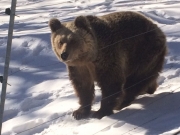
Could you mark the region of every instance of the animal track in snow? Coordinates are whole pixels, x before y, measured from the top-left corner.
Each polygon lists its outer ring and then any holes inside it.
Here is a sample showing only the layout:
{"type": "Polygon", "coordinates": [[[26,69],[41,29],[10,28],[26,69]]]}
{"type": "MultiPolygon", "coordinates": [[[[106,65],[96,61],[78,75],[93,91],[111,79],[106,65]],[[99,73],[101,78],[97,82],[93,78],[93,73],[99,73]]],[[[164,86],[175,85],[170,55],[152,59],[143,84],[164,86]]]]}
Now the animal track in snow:
{"type": "Polygon", "coordinates": [[[51,95],[52,97],[52,93],[43,93],[39,94],[35,96],[34,95],[34,99],[39,100],[48,99],[51,95]]]}
{"type": "Polygon", "coordinates": [[[28,42],[26,41],[24,41],[21,46],[26,47],[28,47],[28,42]]]}
{"type": "Polygon", "coordinates": [[[7,44],[7,39],[3,38],[4,39],[0,39],[0,46],[6,46],[7,44]]]}
{"type": "Polygon", "coordinates": [[[16,133],[17,133],[30,129],[35,127],[43,123],[45,121],[42,119],[34,119],[36,120],[31,120],[26,122],[21,125],[17,125],[12,128],[12,131],[16,133]]]}
{"type": "Polygon", "coordinates": [[[20,106],[20,109],[23,111],[28,111],[33,108],[38,107],[44,104],[45,102],[42,100],[38,100],[31,98],[25,98],[27,99],[23,100],[20,106]]]}
{"type": "Polygon", "coordinates": [[[170,75],[167,76],[168,79],[171,79],[179,76],[180,74],[180,68],[178,68],[175,72],[174,74],[170,75]]]}
{"type": "Polygon", "coordinates": [[[180,19],[179,16],[174,16],[174,17],[169,15],[164,11],[160,10],[156,10],[154,11],[156,15],[164,18],[169,20],[173,20],[171,21],[175,20],[175,21],[180,19]]]}
{"type": "Polygon", "coordinates": [[[110,130],[111,127],[108,126],[108,127],[100,131],[103,132],[110,130]]]}
{"type": "Polygon", "coordinates": [[[42,93],[44,94],[35,95],[37,96],[27,98],[22,101],[20,105],[20,109],[23,111],[28,111],[32,109],[43,105],[49,101],[50,100],[49,97],[53,94],[47,93],[42,93]]]}
{"type": "Polygon", "coordinates": [[[164,15],[163,17],[161,13],[161,15],[158,14],[154,11],[150,11],[146,12],[140,12],[142,13],[146,16],[151,18],[153,20],[157,21],[158,23],[165,24],[174,24],[177,23],[173,20],[170,20],[164,17],[164,15]]]}
{"type": "Polygon", "coordinates": [[[114,128],[118,128],[124,125],[125,123],[126,122],[121,122],[119,121],[115,124],[111,126],[114,128]]]}
{"type": "Polygon", "coordinates": [[[12,118],[17,115],[19,110],[17,109],[6,109],[8,110],[4,110],[3,117],[3,121],[5,121],[12,118]]]}
{"type": "Polygon", "coordinates": [[[158,79],[158,81],[157,81],[160,86],[164,81],[166,78],[163,76],[159,76],[158,79]]]}

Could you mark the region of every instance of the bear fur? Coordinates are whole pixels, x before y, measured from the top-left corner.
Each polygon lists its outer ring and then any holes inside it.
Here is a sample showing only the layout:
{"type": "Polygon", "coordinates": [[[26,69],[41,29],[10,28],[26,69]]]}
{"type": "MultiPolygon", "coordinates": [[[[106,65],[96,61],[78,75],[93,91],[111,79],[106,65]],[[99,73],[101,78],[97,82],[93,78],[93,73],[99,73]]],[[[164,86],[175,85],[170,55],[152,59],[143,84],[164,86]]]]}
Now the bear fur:
{"type": "Polygon", "coordinates": [[[79,98],[80,108],[73,112],[74,119],[80,119],[88,117],[90,115],[92,102],[94,97],[94,81],[101,89],[102,93],[102,97],[100,109],[92,114],[92,117],[97,118],[101,118],[104,116],[111,115],[114,109],[121,109],[127,106],[139,95],[143,93],[147,93],[151,94],[154,93],[157,87],[157,79],[162,69],[165,56],[167,51],[166,42],[166,38],[163,32],[149,19],[140,13],[127,11],[112,13],[102,16],[78,16],[74,21],[62,23],[57,19],[54,18],[49,21],[49,26],[51,30],[51,41],[52,47],[58,59],[62,62],[66,64],[69,73],[69,77],[71,81],[76,93],[79,98]]]}

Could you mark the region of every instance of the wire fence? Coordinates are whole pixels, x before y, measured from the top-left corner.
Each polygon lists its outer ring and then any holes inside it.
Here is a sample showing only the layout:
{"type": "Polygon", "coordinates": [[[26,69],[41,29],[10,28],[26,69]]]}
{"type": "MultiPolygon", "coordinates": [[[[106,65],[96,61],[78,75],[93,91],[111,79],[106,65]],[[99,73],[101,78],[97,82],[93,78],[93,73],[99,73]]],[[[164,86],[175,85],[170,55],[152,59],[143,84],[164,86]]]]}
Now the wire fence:
{"type": "MultiPolygon", "coordinates": [[[[20,134],[30,130],[34,129],[47,123],[51,122],[67,115],[68,114],[64,114],[62,115],[57,117],[50,120],[44,122],[38,125],[23,131],[17,133],[15,134],[20,134]]],[[[161,100],[166,97],[173,93],[177,90],[180,89],[180,87],[177,88],[173,90],[161,97],[156,100],[155,100],[151,102],[146,105],[147,107],[152,104],[159,101],[160,100],[161,100]]],[[[166,115],[167,114],[166,112],[162,115],[160,115],[154,118],[150,119],[150,120],[143,123],[139,126],[137,126],[130,130],[125,133],[121,134],[122,135],[123,135],[136,129],[142,125],[144,125],[154,120],[155,120],[160,116],[166,115]]],[[[116,122],[112,123],[114,124],[109,125],[106,127],[91,135],[99,134],[98,133],[111,126],[117,123],[118,123],[118,121],[116,122]]],[[[143,80],[131,86],[124,90],[130,89],[129,88],[133,87],[138,84],[144,81],[150,77],[146,78],[143,80]]],[[[128,115],[124,118],[127,118],[135,113],[139,111],[140,110],[136,110],[134,111],[133,111],[128,115]]],[[[120,92],[116,92],[118,93],[115,93],[111,95],[110,95],[107,97],[101,99],[101,100],[105,100],[103,99],[108,98],[114,95],[114,94],[118,94],[120,92]]],[[[82,108],[82,109],[87,107],[92,105],[90,104],[88,105],[87,105],[83,107],[82,108]]],[[[96,104],[100,102],[101,101],[98,101],[93,104],[96,104]]],[[[178,111],[180,108],[179,106],[177,109],[178,111]]],[[[168,70],[170,70],[168,69],[165,71],[163,72],[166,72],[168,70]]]]}
{"type": "MultiPolygon", "coordinates": [[[[30,128],[21,132],[16,133],[16,134],[20,134],[33,129],[40,126],[53,121],[62,117],[66,116],[68,114],[64,114],[64,115],[59,116],[55,118],[42,123],[32,128],[30,128]]],[[[147,106],[155,102],[157,102],[157,101],[162,99],[163,98],[164,98],[170,94],[171,94],[176,91],[176,90],[180,88],[179,86],[178,88],[177,88],[169,93],[158,99],[149,103],[148,105],[147,103],[147,106]]],[[[138,84],[148,79],[153,76],[155,75],[153,75],[151,76],[146,78],[131,86],[123,90],[126,90],[137,85],[138,84]]],[[[112,96],[115,94],[117,94],[121,92],[117,92],[113,94],[103,98],[100,100],[103,100],[112,96]]],[[[83,106],[82,109],[87,107],[92,105],[90,103],[89,105],[83,106]]],[[[137,109],[136,111],[133,111],[130,115],[126,116],[128,117],[134,113],[138,111],[137,109]]],[[[94,135],[100,132],[106,128],[103,128],[103,129],[99,131],[94,134],[92,135],[94,135]]],[[[93,104],[96,104],[100,102],[101,101],[98,101],[93,104]]],[[[113,123],[112,125],[116,124],[117,123],[113,123]]],[[[110,124],[108,127],[111,126],[110,124]]],[[[167,68],[166,72],[168,70],[167,68]]]]}
{"type": "MultiPolygon", "coordinates": [[[[166,26],[166,24],[165,24],[160,27],[150,30],[146,32],[141,33],[127,38],[122,39],[114,43],[108,45],[99,49],[100,50],[106,49],[108,47],[115,45],[120,42],[125,41],[123,40],[128,40],[134,38],[148,33],[160,28],[162,28],[166,26]]],[[[19,66],[19,70],[12,73],[9,75],[13,75],[23,70],[24,69],[26,69],[27,71],[27,66],[21,69],[20,68],[19,66]]],[[[40,66],[38,67],[46,67],[58,64],[60,62],[55,62],[55,63],[50,65],[40,66]]],[[[31,61],[27,63],[30,63],[36,61],[34,60],[31,61]]]]}
{"type": "MultiPolygon", "coordinates": [[[[68,114],[64,114],[64,115],[59,116],[55,118],[44,122],[38,125],[36,125],[36,126],[20,132],[19,132],[15,134],[20,134],[33,129],[41,126],[48,123],[58,119],[67,115],[68,114]]],[[[136,36],[142,35],[147,33],[149,32],[145,32],[140,34],[124,39],[117,42],[119,42],[133,38],[138,37],[136,36]]],[[[153,76],[155,75],[152,75],[150,76],[147,78],[146,78],[139,82],[133,85],[128,88],[126,89],[128,89],[135,86],[136,85],[146,80],[147,79],[148,79],[153,76]]],[[[13,75],[21,71],[26,69],[27,70],[28,70],[27,66],[23,68],[10,74],[11,75],[13,75]]],[[[117,122],[114,123],[108,126],[93,134],[93,135],[97,134],[107,128],[117,123],[117,122]]],[[[159,99],[148,104],[149,105],[153,103],[154,102],[156,102],[161,99],[164,98],[170,94],[171,93],[164,95],[163,97],[159,99]]],[[[40,66],[38,67],[46,67],[59,64],[59,62],[57,62],[55,63],[50,65],[40,66]]],[[[148,123],[158,118],[159,116],[157,117],[152,119],[142,124],[143,125],[148,123]]],[[[109,95],[109,96],[102,99],[100,100],[105,100],[103,99],[108,98],[114,95],[120,93],[118,92],[119,93],[115,93],[111,95],[109,95]]],[[[138,128],[139,126],[136,127],[128,131],[127,133],[134,130],[138,128]]],[[[101,49],[104,49],[111,46],[111,45],[115,45],[115,43],[112,44],[107,46],[101,49]]],[[[82,107],[85,108],[91,105],[92,104],[82,107]]],[[[134,113],[134,112],[132,113],[126,117],[126,118],[130,116],[132,116],[130,115],[134,113]]],[[[162,72],[162,73],[167,71],[168,69],[162,72]]],[[[161,28],[165,26],[164,24],[162,27],[161,25],[161,28]]],[[[180,88],[180,87],[176,88],[178,89],[180,88]]],[[[173,91],[174,93],[176,89],[173,91]]],[[[99,102],[99,101],[95,103],[95,104],[99,102]]],[[[180,108],[176,108],[179,109],[180,109],[180,108]]],[[[165,112],[164,115],[166,114],[165,112]]],[[[176,135],[178,134],[173,134],[176,135]]],[[[151,31],[153,31],[152,29],[151,31]]]]}
{"type": "MultiPolygon", "coordinates": [[[[33,129],[41,126],[45,124],[53,121],[60,118],[66,116],[64,115],[68,115],[66,114],[59,116],[55,118],[42,123],[32,128],[30,128],[21,132],[16,133],[16,134],[20,134],[33,129]]],[[[116,43],[126,40],[130,40],[128,39],[134,38],[138,36],[142,35],[155,30],[155,29],[142,33],[138,34],[139,35],[134,35],[134,36],[123,39],[115,43],[109,45],[100,49],[101,50],[116,44],[116,43]]],[[[15,74],[23,70],[30,70],[26,67],[28,66],[26,66],[24,67],[20,69],[20,68],[19,66],[19,70],[14,72],[8,75],[10,76],[15,74]]],[[[55,62],[55,63],[47,65],[39,66],[40,67],[47,67],[52,66],[58,64],[59,64],[59,62],[55,62]]],[[[152,76],[150,76],[147,78],[146,78],[139,82],[133,85],[126,89],[130,89],[128,88],[133,87],[139,83],[142,82],[151,77],[154,76],[153,74],[152,76]]],[[[162,99],[163,98],[164,98],[170,94],[171,93],[167,94],[162,97],[161,98],[154,101],[148,104],[149,105],[162,99]]],[[[152,119],[142,124],[143,125],[148,123],[158,118],[159,116],[157,117],[152,119]]],[[[110,126],[112,126],[110,125],[101,130],[93,134],[94,135],[100,132],[106,128],[110,126]]],[[[118,94],[116,93],[115,93],[111,95],[100,100],[105,100],[103,99],[108,98],[114,95],[114,94],[118,94]]],[[[128,131],[127,133],[134,130],[138,128],[139,126],[136,127],[128,131]]],[[[180,88],[179,86],[178,88],[172,91],[173,92],[174,92],[178,89],[180,88]]],[[[89,106],[92,104],[82,107],[84,108],[89,106]]],[[[134,113],[133,111],[131,114],[126,117],[128,117],[134,113]]],[[[161,28],[163,27],[166,26],[166,24],[160,27],[161,28]]],[[[168,69],[162,72],[162,73],[167,71],[168,69]]],[[[30,63],[34,61],[33,59],[31,62],[28,63],[30,63]]],[[[114,124],[116,124],[116,122],[112,124],[112,125],[114,124]]],[[[178,111],[180,108],[177,108],[178,111]]],[[[163,2],[158,2],[161,3],[163,2]]],[[[96,102],[97,103],[100,101],[96,102]]],[[[164,115],[166,114],[165,112],[164,115]]],[[[178,134],[173,134],[176,135],[178,134]]],[[[178,131],[177,133],[179,133],[178,131]]]]}
{"type": "MultiPolygon", "coordinates": [[[[49,120],[34,127],[23,131],[21,132],[16,133],[16,134],[20,134],[33,129],[40,126],[55,120],[65,116],[66,114],[59,116],[51,120],[49,120]]],[[[156,30],[155,29],[151,30],[150,31],[139,34],[125,39],[123,39],[117,42],[120,42],[124,40],[128,40],[132,38],[134,38],[141,35],[145,34],[154,30],[156,30]]],[[[152,75],[150,76],[146,78],[145,78],[139,82],[127,88],[128,89],[135,86],[140,83],[148,79],[153,76],[154,76],[156,75],[152,75]]],[[[100,100],[103,100],[112,96],[119,93],[120,92],[117,92],[113,94],[103,98],[100,100]]],[[[92,105],[90,104],[88,105],[87,105],[81,108],[85,108],[92,105]]],[[[106,46],[109,47],[112,45],[115,45],[115,43],[110,45],[106,46]]],[[[166,70],[161,73],[168,71],[167,70],[170,70],[168,69],[166,70]]],[[[162,27],[161,25],[161,28],[165,26],[167,25],[163,25],[162,27]]],[[[107,48],[105,47],[103,48],[101,49],[103,49],[107,48]]],[[[95,103],[95,104],[99,102],[100,101],[96,102],[95,103]]],[[[168,95],[167,93],[166,97],[168,95]]]]}

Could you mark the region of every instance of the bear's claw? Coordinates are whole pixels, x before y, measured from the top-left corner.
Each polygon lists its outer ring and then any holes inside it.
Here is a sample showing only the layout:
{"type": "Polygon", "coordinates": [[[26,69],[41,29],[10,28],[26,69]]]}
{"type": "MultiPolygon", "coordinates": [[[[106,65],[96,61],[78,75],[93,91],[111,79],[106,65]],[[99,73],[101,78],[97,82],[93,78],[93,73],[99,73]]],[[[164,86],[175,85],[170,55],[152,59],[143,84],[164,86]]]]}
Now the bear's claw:
{"type": "Polygon", "coordinates": [[[90,111],[86,109],[80,108],[79,109],[73,112],[73,114],[72,114],[75,119],[78,120],[87,118],[90,114],[90,111]]]}

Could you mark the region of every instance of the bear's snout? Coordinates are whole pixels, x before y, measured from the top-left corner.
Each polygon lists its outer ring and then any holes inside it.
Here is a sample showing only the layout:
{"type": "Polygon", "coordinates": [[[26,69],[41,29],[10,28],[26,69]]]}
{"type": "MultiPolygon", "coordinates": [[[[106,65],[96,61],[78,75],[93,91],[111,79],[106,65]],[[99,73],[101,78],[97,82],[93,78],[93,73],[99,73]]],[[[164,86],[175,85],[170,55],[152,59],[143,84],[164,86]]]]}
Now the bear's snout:
{"type": "Polygon", "coordinates": [[[62,60],[65,60],[63,61],[67,60],[68,56],[68,53],[67,52],[63,52],[61,55],[62,60]]]}

